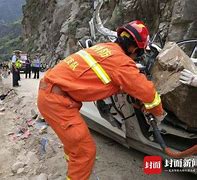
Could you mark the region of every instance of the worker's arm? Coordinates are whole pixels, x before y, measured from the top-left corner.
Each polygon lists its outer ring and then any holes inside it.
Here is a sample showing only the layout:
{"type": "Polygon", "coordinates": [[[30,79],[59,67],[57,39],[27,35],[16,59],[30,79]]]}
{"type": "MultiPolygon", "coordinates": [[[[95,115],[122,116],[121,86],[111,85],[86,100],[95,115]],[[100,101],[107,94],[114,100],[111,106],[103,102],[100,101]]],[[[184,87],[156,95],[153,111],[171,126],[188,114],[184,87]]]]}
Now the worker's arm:
{"type": "Polygon", "coordinates": [[[155,89],[154,84],[150,81],[148,81],[145,75],[139,72],[139,70],[136,66],[134,61],[130,60],[130,57],[128,61],[128,59],[122,59],[122,62],[120,66],[114,72],[112,76],[113,81],[121,87],[119,88],[133,97],[139,99],[144,104],[145,110],[151,113],[156,117],[158,117],[162,118],[163,113],[164,113],[162,106],[161,100],[159,95],[155,89]]]}

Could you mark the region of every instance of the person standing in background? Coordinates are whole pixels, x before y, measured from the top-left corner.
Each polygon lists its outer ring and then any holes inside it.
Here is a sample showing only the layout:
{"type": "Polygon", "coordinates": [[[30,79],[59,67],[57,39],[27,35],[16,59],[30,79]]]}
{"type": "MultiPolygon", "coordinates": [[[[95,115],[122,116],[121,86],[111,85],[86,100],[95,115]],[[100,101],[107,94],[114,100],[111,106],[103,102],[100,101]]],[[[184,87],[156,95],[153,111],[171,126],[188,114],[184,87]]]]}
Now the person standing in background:
{"type": "Polygon", "coordinates": [[[12,68],[13,82],[13,87],[18,87],[19,85],[18,81],[20,80],[20,74],[19,70],[20,66],[19,63],[20,59],[20,55],[21,51],[17,50],[16,49],[13,53],[15,54],[12,56],[12,68]]]}
{"type": "Polygon", "coordinates": [[[27,78],[28,74],[30,79],[31,77],[31,62],[29,58],[29,56],[28,56],[26,61],[25,62],[25,78],[27,78]]]}
{"type": "Polygon", "coordinates": [[[34,79],[37,79],[35,78],[39,79],[40,63],[41,65],[40,60],[40,58],[36,55],[34,60],[33,61],[33,65],[32,65],[34,73],[34,79]]]}

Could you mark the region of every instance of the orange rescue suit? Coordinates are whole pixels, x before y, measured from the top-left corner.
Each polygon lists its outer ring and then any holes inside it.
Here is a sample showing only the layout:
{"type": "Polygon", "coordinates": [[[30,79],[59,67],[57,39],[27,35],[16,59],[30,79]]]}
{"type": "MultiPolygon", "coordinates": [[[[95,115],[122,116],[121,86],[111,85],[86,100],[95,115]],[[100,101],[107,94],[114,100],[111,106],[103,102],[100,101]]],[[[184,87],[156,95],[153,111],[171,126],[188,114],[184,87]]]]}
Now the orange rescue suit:
{"type": "MultiPolygon", "coordinates": [[[[144,103],[152,103],[155,97],[156,91],[152,82],[147,80],[146,75],[141,74],[134,61],[128,56],[124,52],[118,44],[114,43],[101,43],[85,50],[89,54],[98,62],[109,76],[111,81],[105,85],[98,77],[92,69],[78,53],[72,54],[63,60],[52,69],[48,70],[44,77],[43,81],[50,85],[44,90],[40,89],[38,99],[38,107],[41,113],[57,134],[63,143],[65,152],[69,156],[68,166],[67,179],[76,180],[87,180],[91,172],[94,163],[95,153],[96,151],[95,144],[89,132],[87,127],[79,113],[79,107],[74,107],[70,106],[74,102],[95,101],[100,99],[104,99],[121,91],[128,93],[131,96],[138,99],[144,103]],[[59,87],[63,91],[69,95],[63,98],[56,94],[50,93],[51,89],[54,85],[59,87]]],[[[159,105],[147,110],[155,116],[163,115],[163,111],[161,103],[157,104],[159,105]]]]}

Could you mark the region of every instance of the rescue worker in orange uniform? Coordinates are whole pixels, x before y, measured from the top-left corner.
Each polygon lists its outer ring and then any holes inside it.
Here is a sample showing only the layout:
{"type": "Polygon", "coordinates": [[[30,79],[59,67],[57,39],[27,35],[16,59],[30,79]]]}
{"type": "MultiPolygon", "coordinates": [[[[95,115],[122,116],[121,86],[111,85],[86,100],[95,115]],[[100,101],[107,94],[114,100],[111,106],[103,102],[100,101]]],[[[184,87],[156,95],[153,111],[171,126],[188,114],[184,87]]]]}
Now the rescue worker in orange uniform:
{"type": "Polygon", "coordinates": [[[164,112],[162,107],[161,100],[152,82],[147,80],[146,76],[140,73],[138,68],[137,68],[134,60],[137,55],[142,54],[147,46],[149,38],[149,33],[147,28],[142,22],[137,20],[129,23],[117,29],[118,38],[115,42],[101,43],[86,49],[81,50],[67,57],[53,68],[47,71],[44,77],[40,82],[38,100],[38,107],[42,115],[58,136],[64,145],[64,150],[67,157],[68,163],[67,180],[88,180],[95,161],[96,149],[95,143],[90,133],[86,124],[80,114],[81,102],[88,101],[94,101],[104,99],[121,91],[123,91],[143,102],[145,109],[156,117],[158,121],[162,121],[164,117],[164,112]]]}

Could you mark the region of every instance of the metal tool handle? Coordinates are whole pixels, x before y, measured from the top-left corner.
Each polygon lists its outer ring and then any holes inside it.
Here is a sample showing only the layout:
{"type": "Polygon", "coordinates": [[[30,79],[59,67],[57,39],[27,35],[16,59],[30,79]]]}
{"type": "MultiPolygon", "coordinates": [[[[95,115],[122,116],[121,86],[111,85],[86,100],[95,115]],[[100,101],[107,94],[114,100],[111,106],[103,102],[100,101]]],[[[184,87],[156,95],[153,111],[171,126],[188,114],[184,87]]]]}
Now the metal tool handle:
{"type": "Polygon", "coordinates": [[[145,115],[150,125],[152,126],[154,135],[155,135],[156,140],[160,145],[163,150],[165,150],[166,146],[167,147],[164,141],[162,136],[161,135],[160,131],[157,125],[157,123],[154,116],[151,114],[147,114],[145,115]]]}

